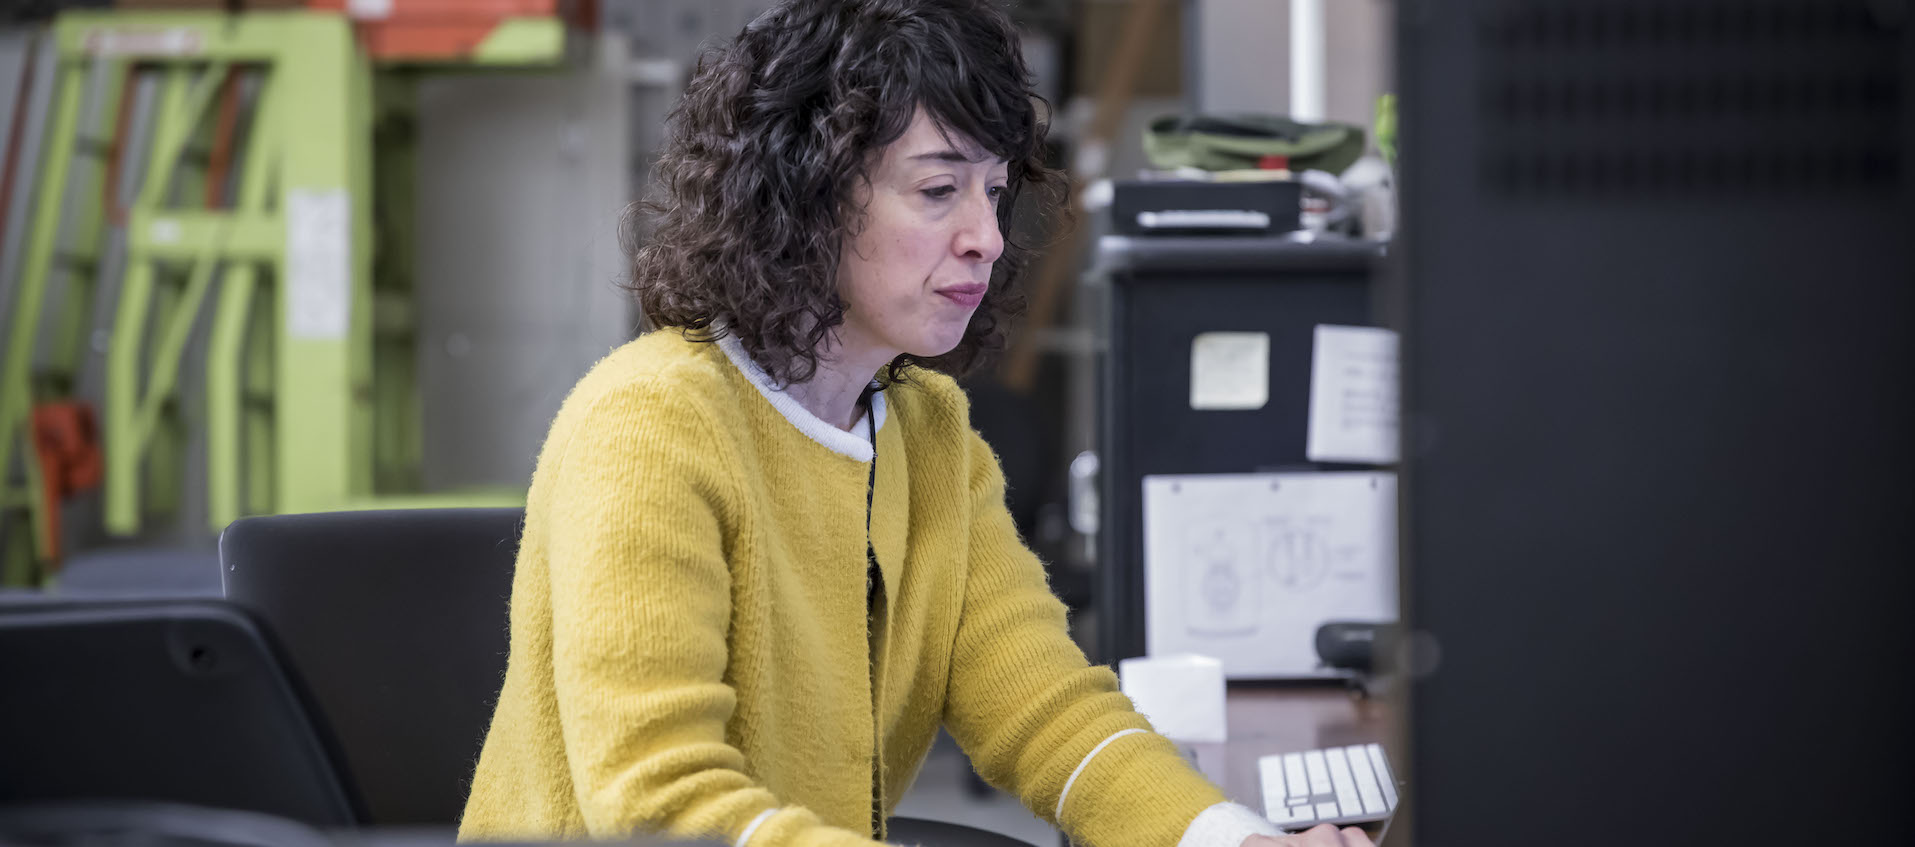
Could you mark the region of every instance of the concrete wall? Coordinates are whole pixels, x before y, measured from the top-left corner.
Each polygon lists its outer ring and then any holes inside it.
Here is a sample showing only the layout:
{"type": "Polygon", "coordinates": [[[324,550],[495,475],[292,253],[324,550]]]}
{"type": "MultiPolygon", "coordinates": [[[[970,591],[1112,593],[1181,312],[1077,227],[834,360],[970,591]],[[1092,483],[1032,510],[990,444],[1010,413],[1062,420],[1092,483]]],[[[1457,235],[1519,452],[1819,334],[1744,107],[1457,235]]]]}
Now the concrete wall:
{"type": "Polygon", "coordinates": [[[629,297],[618,285],[628,275],[618,239],[619,218],[628,201],[627,87],[620,67],[555,74],[499,73],[436,76],[421,82],[417,222],[421,387],[425,433],[424,480],[428,491],[476,485],[526,485],[552,417],[571,386],[595,361],[632,336],[636,323],[629,297]]]}
{"type": "MultiPolygon", "coordinates": [[[[1290,3],[1286,0],[1185,0],[1186,30],[1194,40],[1186,51],[1187,82],[1193,107],[1208,112],[1250,111],[1287,114],[1290,100],[1290,3]]],[[[1394,6],[1390,0],[1325,0],[1327,118],[1370,127],[1376,97],[1391,90],[1394,6]]]]}

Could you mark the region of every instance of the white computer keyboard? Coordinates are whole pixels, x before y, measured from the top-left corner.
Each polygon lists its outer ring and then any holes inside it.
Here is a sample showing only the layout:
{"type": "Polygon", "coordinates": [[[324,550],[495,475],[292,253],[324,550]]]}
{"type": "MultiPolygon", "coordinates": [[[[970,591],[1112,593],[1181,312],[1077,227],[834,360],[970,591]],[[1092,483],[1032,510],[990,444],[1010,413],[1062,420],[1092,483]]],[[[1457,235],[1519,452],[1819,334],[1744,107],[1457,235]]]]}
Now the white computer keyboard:
{"type": "Polygon", "coordinates": [[[1260,757],[1259,764],[1266,814],[1272,822],[1286,829],[1304,829],[1321,823],[1350,824],[1384,820],[1394,811],[1398,800],[1397,783],[1381,746],[1373,743],[1260,757]]]}

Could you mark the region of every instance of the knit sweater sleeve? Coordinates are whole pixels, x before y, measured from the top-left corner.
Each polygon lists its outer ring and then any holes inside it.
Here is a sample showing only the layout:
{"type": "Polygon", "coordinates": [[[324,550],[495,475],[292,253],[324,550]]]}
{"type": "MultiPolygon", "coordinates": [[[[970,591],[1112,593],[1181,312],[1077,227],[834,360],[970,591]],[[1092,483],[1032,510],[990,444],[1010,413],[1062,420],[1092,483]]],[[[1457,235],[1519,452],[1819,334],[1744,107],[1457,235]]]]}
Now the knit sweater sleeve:
{"type": "Polygon", "coordinates": [[[1119,690],[1116,675],[1106,667],[1092,667],[1069,636],[1064,607],[1049,590],[1041,563],[1021,542],[1007,508],[1002,473],[990,448],[974,432],[969,438],[971,531],[969,569],[952,660],[944,723],[988,782],[1018,796],[1026,807],[1089,847],[1174,847],[1201,811],[1224,801],[1221,791],[1188,766],[1168,740],[1154,733],[1119,690]]]}
{"type": "Polygon", "coordinates": [[[603,395],[582,415],[564,447],[543,506],[550,509],[548,548],[551,587],[553,679],[565,756],[584,823],[594,839],[622,838],[639,831],[762,847],[872,847],[868,835],[826,825],[808,809],[786,806],[752,776],[743,752],[727,742],[726,727],[736,705],[736,691],[725,681],[732,588],[726,556],[736,535],[738,491],[730,461],[693,403],[639,386],[603,395]]]}

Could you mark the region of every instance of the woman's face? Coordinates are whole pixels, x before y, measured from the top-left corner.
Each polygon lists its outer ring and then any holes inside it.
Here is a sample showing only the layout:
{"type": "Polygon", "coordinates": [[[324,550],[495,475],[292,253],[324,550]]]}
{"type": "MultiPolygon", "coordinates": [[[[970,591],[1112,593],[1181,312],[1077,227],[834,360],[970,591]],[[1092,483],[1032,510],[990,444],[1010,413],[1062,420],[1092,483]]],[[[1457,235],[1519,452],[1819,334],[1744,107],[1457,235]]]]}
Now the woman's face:
{"type": "Polygon", "coordinates": [[[845,243],[840,264],[839,290],[849,306],[838,334],[838,359],[852,361],[869,358],[881,364],[902,352],[921,357],[941,356],[957,346],[990,281],[992,266],[1004,249],[996,211],[1007,182],[1007,165],[960,136],[947,139],[921,108],[904,135],[883,150],[858,198],[863,204],[862,229],[845,243]]]}

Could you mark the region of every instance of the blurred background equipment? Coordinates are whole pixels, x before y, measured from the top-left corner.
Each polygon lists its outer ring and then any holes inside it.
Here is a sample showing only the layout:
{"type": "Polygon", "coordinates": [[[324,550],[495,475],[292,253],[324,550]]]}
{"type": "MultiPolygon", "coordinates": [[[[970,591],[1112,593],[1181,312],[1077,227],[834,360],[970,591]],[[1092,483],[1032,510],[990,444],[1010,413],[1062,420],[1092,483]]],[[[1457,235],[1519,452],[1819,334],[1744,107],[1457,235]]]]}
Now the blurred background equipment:
{"type": "Polygon", "coordinates": [[[1346,621],[1336,621],[1323,624],[1317,630],[1315,641],[1316,653],[1324,665],[1361,674],[1369,674],[1386,668],[1390,663],[1400,636],[1400,625],[1393,623],[1346,621]]]}
{"type": "MultiPolygon", "coordinates": [[[[147,0],[104,9],[66,11],[24,39],[6,149],[5,268],[18,270],[4,297],[7,354],[0,371],[0,572],[11,585],[46,581],[68,560],[126,538],[154,551],[186,547],[208,563],[211,534],[241,515],[386,502],[514,502],[529,473],[530,457],[489,475],[432,473],[422,419],[442,405],[419,382],[442,358],[422,355],[421,342],[438,342],[456,358],[493,351],[512,324],[473,331],[475,309],[423,308],[438,293],[420,275],[443,264],[425,249],[470,256],[500,242],[559,246],[568,256],[525,275],[574,281],[544,291],[568,316],[536,327],[575,346],[540,383],[565,381],[630,333],[627,311],[591,306],[568,293],[582,281],[616,306],[616,222],[626,183],[625,54],[617,44],[594,51],[595,4],[530,0],[477,3],[205,3],[147,0]],[[470,178],[433,170],[465,135],[419,132],[422,107],[457,122],[435,84],[463,67],[536,67],[561,96],[611,64],[620,84],[601,111],[573,97],[530,97],[484,104],[487,126],[465,127],[494,144],[514,122],[563,126],[557,160],[618,175],[577,180],[599,189],[597,251],[577,240],[470,238],[440,248],[419,231],[476,222],[438,213],[439,183],[470,178]],[[579,123],[585,114],[604,114],[598,127],[579,123]],[[571,316],[599,317],[596,332],[571,316]]],[[[532,202],[500,203],[493,227],[531,219],[576,224],[532,202]]],[[[533,414],[540,434],[556,403],[508,399],[491,407],[494,419],[533,414]]],[[[561,342],[529,355],[529,343],[506,346],[539,364],[569,349],[561,342]]],[[[484,292],[461,278],[465,303],[484,292]]]]}
{"type": "MultiPolygon", "coordinates": [[[[1100,467],[1102,508],[1098,593],[1100,653],[1108,662],[1146,654],[1146,480],[1151,476],[1357,470],[1361,465],[1312,461],[1307,454],[1312,372],[1318,325],[1370,326],[1381,320],[1373,286],[1383,252],[1375,243],[1352,240],[1303,241],[1274,234],[1265,236],[1107,236],[1099,242],[1101,272],[1109,287],[1109,352],[1105,362],[1100,467]],[[1241,355],[1223,355],[1217,345],[1241,340],[1253,345],[1241,355]]],[[[1231,558],[1232,566],[1264,571],[1278,566],[1261,543],[1245,541],[1253,550],[1231,558]]],[[[1308,651],[1307,633],[1290,647],[1308,651]]]]}

